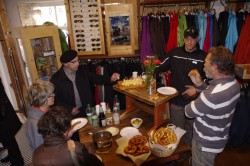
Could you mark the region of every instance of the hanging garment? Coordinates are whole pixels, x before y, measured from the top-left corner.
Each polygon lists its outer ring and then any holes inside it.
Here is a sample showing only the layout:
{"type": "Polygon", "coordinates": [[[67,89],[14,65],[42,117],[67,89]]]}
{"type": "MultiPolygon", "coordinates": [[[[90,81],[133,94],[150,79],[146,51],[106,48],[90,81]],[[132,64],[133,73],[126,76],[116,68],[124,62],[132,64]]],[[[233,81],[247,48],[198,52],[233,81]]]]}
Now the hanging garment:
{"type": "Polygon", "coordinates": [[[151,46],[150,42],[151,44],[149,29],[149,16],[143,16],[142,19],[142,24],[141,41],[140,57],[141,63],[145,58],[145,57],[152,54],[151,46]]]}
{"type": "Polygon", "coordinates": [[[247,14],[244,10],[240,10],[240,11],[236,13],[237,21],[237,29],[239,35],[241,32],[241,30],[245,21],[245,19],[247,14]]]}
{"type": "Polygon", "coordinates": [[[184,44],[184,39],[183,41],[184,37],[184,32],[187,28],[186,20],[186,16],[180,11],[178,13],[178,26],[177,37],[178,47],[183,46],[184,44]]]}
{"type": "Polygon", "coordinates": [[[220,38],[217,45],[220,46],[225,46],[225,42],[228,31],[228,19],[229,15],[228,11],[222,11],[224,12],[220,12],[218,21],[218,25],[220,33],[220,38]]]}
{"type": "Polygon", "coordinates": [[[210,47],[210,16],[207,14],[206,20],[207,18],[207,23],[206,34],[203,46],[203,50],[206,52],[208,52],[208,50],[210,47]]]}
{"type": "Polygon", "coordinates": [[[236,50],[234,56],[234,60],[236,64],[246,64],[250,63],[250,29],[249,31],[250,23],[250,15],[249,13],[246,17],[245,23],[243,25],[239,38],[238,43],[236,47],[236,50]]]}
{"type": "Polygon", "coordinates": [[[196,28],[197,28],[199,33],[199,37],[198,42],[201,49],[203,48],[205,38],[206,34],[207,22],[206,16],[203,13],[203,11],[200,11],[196,16],[196,28]]]}
{"type": "Polygon", "coordinates": [[[186,13],[188,14],[185,14],[186,18],[187,28],[194,27],[196,27],[195,22],[195,15],[190,13],[186,13]]]}
{"type": "Polygon", "coordinates": [[[229,12],[228,25],[228,33],[226,37],[225,43],[225,47],[226,47],[232,52],[234,52],[234,46],[236,43],[238,39],[238,33],[236,29],[237,29],[237,21],[236,14],[230,10],[229,12]]]}
{"type": "Polygon", "coordinates": [[[151,16],[150,19],[149,26],[150,30],[150,34],[152,50],[153,55],[158,55],[156,56],[163,57],[165,54],[165,39],[163,34],[163,30],[161,16],[159,15],[155,16],[151,16]]]}
{"type": "Polygon", "coordinates": [[[218,22],[215,14],[212,15],[212,21],[213,19],[212,23],[213,21],[213,33],[212,42],[212,46],[217,46],[217,44],[219,40],[220,34],[219,33],[218,22]]]}
{"type": "Polygon", "coordinates": [[[213,20],[212,16],[210,12],[208,12],[208,15],[210,19],[210,28],[209,26],[210,32],[210,47],[212,47],[212,43],[213,35],[214,31],[213,33],[213,20]]]}
{"type": "Polygon", "coordinates": [[[170,21],[169,23],[170,18],[169,15],[165,15],[167,16],[161,17],[163,30],[165,41],[165,43],[168,41],[170,28],[170,21]]]}
{"type": "Polygon", "coordinates": [[[170,13],[170,32],[167,44],[166,45],[166,53],[167,53],[172,49],[177,47],[177,36],[178,20],[178,14],[176,13],[170,13]]]}

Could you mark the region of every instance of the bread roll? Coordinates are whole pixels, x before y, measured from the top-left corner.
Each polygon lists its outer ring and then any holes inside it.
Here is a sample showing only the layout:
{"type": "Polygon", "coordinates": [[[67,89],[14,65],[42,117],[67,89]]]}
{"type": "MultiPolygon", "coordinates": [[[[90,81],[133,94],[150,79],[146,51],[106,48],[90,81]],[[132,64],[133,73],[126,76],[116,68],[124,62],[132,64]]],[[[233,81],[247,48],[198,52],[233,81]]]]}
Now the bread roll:
{"type": "Polygon", "coordinates": [[[198,76],[199,78],[200,75],[197,69],[194,69],[190,71],[188,75],[188,76],[192,76],[197,77],[198,76]]]}

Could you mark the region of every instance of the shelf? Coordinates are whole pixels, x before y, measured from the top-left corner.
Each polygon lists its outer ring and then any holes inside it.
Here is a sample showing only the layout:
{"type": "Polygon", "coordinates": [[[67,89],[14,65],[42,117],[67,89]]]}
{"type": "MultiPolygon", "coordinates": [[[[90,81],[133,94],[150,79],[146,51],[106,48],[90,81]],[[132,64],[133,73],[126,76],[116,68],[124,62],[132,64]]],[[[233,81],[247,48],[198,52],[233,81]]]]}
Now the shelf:
{"type": "Polygon", "coordinates": [[[108,59],[123,58],[129,58],[138,57],[141,55],[139,54],[128,54],[126,55],[111,55],[113,56],[105,55],[90,55],[78,56],[79,59],[108,59]]]}
{"type": "Polygon", "coordinates": [[[154,5],[169,4],[173,4],[188,3],[201,3],[201,2],[205,3],[209,3],[214,0],[144,0],[144,2],[141,2],[140,5],[154,5]]]}

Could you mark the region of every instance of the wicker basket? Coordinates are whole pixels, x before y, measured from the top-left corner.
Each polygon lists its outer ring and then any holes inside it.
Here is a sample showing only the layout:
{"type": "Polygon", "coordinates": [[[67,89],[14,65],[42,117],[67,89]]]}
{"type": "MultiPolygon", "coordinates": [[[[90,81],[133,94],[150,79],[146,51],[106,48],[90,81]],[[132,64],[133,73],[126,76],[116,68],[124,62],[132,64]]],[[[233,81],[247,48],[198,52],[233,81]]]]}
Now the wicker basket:
{"type": "MultiPolygon", "coordinates": [[[[151,149],[151,151],[155,156],[162,157],[167,157],[173,154],[177,147],[179,143],[181,138],[185,133],[186,131],[178,127],[175,127],[175,125],[171,125],[173,124],[166,126],[170,128],[173,130],[177,137],[177,140],[175,144],[170,144],[166,147],[163,146],[159,144],[154,144],[150,141],[149,141],[149,145],[151,149]]],[[[150,139],[151,135],[150,133],[149,140],[152,140],[150,139]]]]}
{"type": "Polygon", "coordinates": [[[151,151],[155,156],[162,157],[167,157],[172,155],[176,149],[178,145],[179,142],[178,140],[178,143],[174,144],[172,144],[167,148],[162,146],[158,144],[153,144],[150,142],[149,144],[151,151]]]}

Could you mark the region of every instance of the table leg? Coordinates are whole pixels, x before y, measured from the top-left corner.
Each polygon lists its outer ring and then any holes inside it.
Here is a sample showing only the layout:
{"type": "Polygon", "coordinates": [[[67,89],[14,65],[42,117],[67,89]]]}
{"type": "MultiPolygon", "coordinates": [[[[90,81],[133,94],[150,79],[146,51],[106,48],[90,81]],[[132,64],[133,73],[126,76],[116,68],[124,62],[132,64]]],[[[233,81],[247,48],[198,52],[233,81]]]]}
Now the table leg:
{"type": "Polygon", "coordinates": [[[135,101],[136,100],[128,96],[126,96],[126,111],[121,115],[120,116],[121,121],[122,120],[130,116],[132,112],[135,113],[139,111],[133,104],[135,101]]]}
{"type": "Polygon", "coordinates": [[[163,125],[165,122],[166,124],[166,121],[168,118],[166,113],[168,110],[169,109],[168,104],[164,103],[161,104],[161,105],[154,107],[154,125],[148,132],[149,135],[151,131],[156,129],[163,125]]]}

